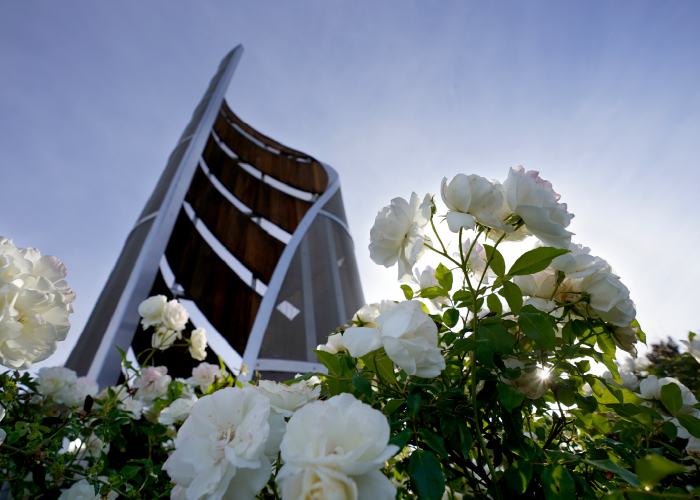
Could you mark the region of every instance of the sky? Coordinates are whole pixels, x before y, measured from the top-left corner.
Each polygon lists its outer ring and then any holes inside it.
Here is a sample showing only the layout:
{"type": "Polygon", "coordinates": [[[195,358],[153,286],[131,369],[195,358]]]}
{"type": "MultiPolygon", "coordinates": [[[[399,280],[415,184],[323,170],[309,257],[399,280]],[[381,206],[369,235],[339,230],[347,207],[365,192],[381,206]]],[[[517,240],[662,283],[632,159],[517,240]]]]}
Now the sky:
{"type": "MultiPolygon", "coordinates": [[[[46,365],[62,364],[78,337],[130,231],[221,59],[238,43],[246,48],[226,96],[235,113],[260,132],[333,166],[339,173],[366,300],[401,299],[396,267],[388,269],[372,264],[367,247],[375,214],[393,198],[438,193],[442,178],[465,172],[504,181],[511,165],[540,171],[576,216],[569,228],[592,253],[608,260],[631,291],[640,322],[652,342],[670,336],[680,338],[700,326],[696,313],[700,275],[696,205],[700,180],[700,67],[698,63],[700,4],[691,1],[601,0],[544,1],[302,0],[293,2],[225,1],[27,2],[0,3],[0,207],[0,234],[65,261],[69,283],[77,294],[70,335],[46,365]]],[[[533,242],[503,252],[510,262],[533,242]]],[[[437,262],[426,256],[418,266],[437,262]]]]}

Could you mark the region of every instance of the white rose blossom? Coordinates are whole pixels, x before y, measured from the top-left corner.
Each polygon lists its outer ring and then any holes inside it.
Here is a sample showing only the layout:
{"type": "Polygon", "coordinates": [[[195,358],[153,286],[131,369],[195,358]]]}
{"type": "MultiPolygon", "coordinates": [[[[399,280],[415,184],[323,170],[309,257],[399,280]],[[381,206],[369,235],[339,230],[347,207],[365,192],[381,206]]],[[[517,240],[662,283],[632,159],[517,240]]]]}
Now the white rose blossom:
{"type": "Polygon", "coordinates": [[[590,307],[598,317],[619,327],[629,327],[631,322],[635,319],[636,311],[634,303],[630,298],[629,289],[622,283],[617,275],[613,274],[611,269],[607,266],[583,278],[577,289],[590,295],[590,307]]]}
{"type": "MultiPolygon", "coordinates": [[[[571,243],[568,248],[570,252],[555,258],[550,265],[549,269],[562,272],[569,278],[581,278],[589,275],[600,269],[605,268],[607,264],[605,260],[597,256],[590,255],[590,248],[584,246],[579,244],[571,243]]],[[[542,247],[546,245],[539,242],[534,247],[542,247]]]]}
{"type": "Polygon", "coordinates": [[[173,494],[175,498],[214,500],[228,499],[253,500],[269,480],[271,465],[269,456],[276,454],[283,431],[284,418],[271,418],[270,399],[260,395],[253,387],[234,388],[228,387],[200,399],[190,410],[190,415],[179,430],[175,443],[176,449],[163,466],[178,488],[173,494]]]}
{"type": "Polygon", "coordinates": [[[142,369],[140,376],[136,378],[133,385],[133,389],[137,389],[136,397],[146,405],[151,404],[155,399],[164,398],[167,394],[169,384],[172,379],[167,373],[167,367],[163,366],[157,367],[150,367],[142,369]]]}
{"type": "Polygon", "coordinates": [[[680,342],[686,346],[688,350],[688,353],[700,363],[700,337],[696,336],[690,341],[680,340],[680,342]]]}
{"type": "Polygon", "coordinates": [[[402,198],[394,198],[390,205],[381,209],[376,217],[375,222],[370,232],[370,258],[376,263],[390,268],[398,262],[398,278],[400,282],[409,283],[417,283],[412,274],[413,267],[425,251],[424,243],[430,243],[430,239],[425,234],[423,228],[430,222],[432,202],[432,195],[426,194],[422,204],[416,193],[412,193],[409,203],[402,198]]]}
{"type": "Polygon", "coordinates": [[[134,420],[139,420],[141,419],[144,404],[138,399],[133,397],[132,396],[124,385],[119,386],[113,386],[105,388],[97,395],[97,398],[101,400],[106,400],[109,396],[109,388],[114,393],[117,401],[117,407],[128,414],[134,420]]]}
{"type": "MultiPolygon", "coordinates": [[[[471,239],[467,238],[462,244],[462,253],[458,252],[453,252],[453,257],[460,263],[463,254],[472,273],[477,279],[481,279],[484,273],[488,259],[484,248],[480,243],[476,242],[472,245],[471,239]]],[[[486,272],[486,277],[495,277],[496,275],[490,267],[486,272]]]]}
{"type": "Polygon", "coordinates": [[[198,399],[196,396],[190,398],[180,398],[172,402],[169,407],[163,409],[158,416],[158,421],[164,425],[171,425],[177,422],[184,422],[188,417],[191,409],[198,399]]]}
{"type": "Polygon", "coordinates": [[[153,335],[152,334],[151,346],[156,349],[165,350],[172,346],[176,340],[180,340],[183,334],[179,331],[173,330],[162,324],[160,325],[156,326],[153,335]]]}
{"type": "Polygon", "coordinates": [[[512,214],[522,219],[528,231],[549,246],[557,248],[568,248],[573,234],[565,229],[569,224],[574,215],[568,213],[566,204],[559,203],[560,196],[553,189],[551,184],[540,177],[538,171],[525,171],[521,165],[510,169],[508,178],[504,183],[505,201],[512,214]]]}
{"type": "Polygon", "coordinates": [[[138,312],[142,319],[141,323],[144,329],[152,326],[156,326],[162,323],[162,317],[165,306],[167,302],[167,297],[163,295],[156,295],[148,298],[141,303],[138,308],[138,312]]]}
{"type": "Polygon", "coordinates": [[[163,323],[169,328],[176,331],[180,331],[184,330],[189,319],[189,315],[184,306],[175,299],[168,302],[164,307],[162,315],[163,317],[163,323]]]}
{"type": "MultiPolygon", "coordinates": [[[[61,490],[62,492],[58,500],[101,500],[103,497],[99,494],[96,495],[94,487],[85,479],[81,479],[73,484],[70,488],[61,490]]],[[[110,491],[105,500],[116,500],[119,495],[114,491],[110,491]]],[[[106,480],[102,476],[100,479],[106,480]]]]}
{"type": "Polygon", "coordinates": [[[512,281],[519,287],[523,294],[531,297],[524,303],[531,305],[540,310],[548,313],[556,308],[556,304],[552,299],[556,289],[557,281],[556,273],[550,270],[545,270],[531,275],[515,276],[512,281]]]}
{"type": "Polygon", "coordinates": [[[53,401],[60,404],[64,404],[64,398],[70,389],[78,380],[76,372],[70,369],[63,367],[43,367],[38,371],[37,381],[38,385],[37,389],[40,394],[46,397],[51,397],[53,401]]]}
{"type": "Polygon", "coordinates": [[[343,337],[341,333],[337,333],[329,336],[326,344],[319,344],[316,349],[324,351],[332,354],[336,354],[339,352],[344,352],[345,348],[343,344],[343,337]]]}
{"type": "Polygon", "coordinates": [[[540,367],[526,364],[516,359],[510,358],[504,361],[505,366],[512,369],[516,368],[520,368],[520,377],[515,380],[510,380],[503,377],[501,379],[503,382],[514,387],[525,396],[533,400],[540,398],[547,392],[547,388],[545,372],[540,367]]]}
{"type": "MultiPolygon", "coordinates": [[[[416,267],[415,271],[415,275],[421,289],[439,286],[439,284],[435,274],[436,270],[429,266],[425,266],[427,267],[420,273],[416,267]]],[[[450,300],[446,297],[438,297],[434,299],[430,299],[430,302],[436,310],[440,310],[442,305],[450,305],[450,300]]]]}
{"type": "Polygon", "coordinates": [[[255,388],[261,394],[267,397],[270,401],[271,409],[284,417],[290,417],[300,408],[309,403],[318,399],[321,393],[321,380],[314,376],[307,380],[297,382],[293,384],[289,385],[266,380],[260,380],[255,388]]]}
{"type": "Polygon", "coordinates": [[[220,379],[224,377],[219,366],[204,362],[202,362],[192,370],[192,377],[188,378],[187,382],[190,386],[197,387],[205,394],[210,385],[214,383],[217,378],[220,379]]]}
{"type": "Polygon", "coordinates": [[[639,379],[632,373],[626,370],[620,369],[619,373],[622,383],[620,384],[614,381],[611,371],[607,370],[602,374],[608,384],[611,385],[624,388],[632,391],[636,390],[639,386],[639,379]]]}
{"type": "Polygon", "coordinates": [[[343,500],[371,499],[376,500],[393,500],[396,494],[396,488],[380,470],[386,461],[399,451],[397,446],[389,445],[390,429],[386,418],[382,413],[359,401],[349,394],[345,393],[329,399],[308,404],[296,412],[289,421],[280,449],[284,464],[276,479],[281,488],[283,500],[298,499],[324,498],[343,500]]]}
{"type": "Polygon", "coordinates": [[[505,225],[494,215],[501,209],[504,199],[502,192],[494,185],[497,181],[492,182],[477,175],[457,174],[448,184],[446,176],[442,181],[441,188],[441,196],[449,211],[446,217],[449,229],[456,234],[462,227],[474,229],[476,222],[489,227],[505,230],[505,225]]]}
{"type": "Polygon", "coordinates": [[[700,464],[700,439],[690,436],[687,444],[685,449],[688,454],[693,458],[696,464],[700,464]]]}
{"type": "Polygon", "coordinates": [[[189,351],[192,358],[202,362],[206,357],[207,339],[206,334],[206,330],[200,327],[192,331],[190,342],[189,351]]]}
{"type": "MultiPolygon", "coordinates": [[[[385,299],[378,303],[367,304],[358,310],[353,317],[353,321],[362,323],[362,326],[366,327],[377,328],[375,320],[379,315],[397,305],[394,301],[385,299]]],[[[353,324],[353,327],[358,326],[353,324]]]]}
{"type": "Polygon", "coordinates": [[[12,369],[28,369],[33,364],[44,360],[56,352],[59,341],[65,340],[70,328],[69,316],[73,311],[72,303],[76,297],[65,281],[66,269],[61,261],[52,256],[42,256],[38,250],[31,248],[24,249],[15,247],[11,239],[0,237],[0,364],[12,369]]]}
{"type": "Polygon", "coordinates": [[[88,395],[95,398],[99,389],[98,383],[86,377],[79,377],[74,385],[70,386],[63,394],[63,403],[69,406],[74,407],[83,406],[86,398],[88,395]]]}
{"type": "Polygon", "coordinates": [[[352,357],[360,357],[383,347],[390,359],[408,374],[426,378],[437,377],[446,365],[442,353],[438,346],[437,327],[431,318],[423,310],[419,301],[404,301],[378,316],[375,321],[379,328],[369,328],[365,327],[351,328],[344,332],[343,343],[352,357]]]}

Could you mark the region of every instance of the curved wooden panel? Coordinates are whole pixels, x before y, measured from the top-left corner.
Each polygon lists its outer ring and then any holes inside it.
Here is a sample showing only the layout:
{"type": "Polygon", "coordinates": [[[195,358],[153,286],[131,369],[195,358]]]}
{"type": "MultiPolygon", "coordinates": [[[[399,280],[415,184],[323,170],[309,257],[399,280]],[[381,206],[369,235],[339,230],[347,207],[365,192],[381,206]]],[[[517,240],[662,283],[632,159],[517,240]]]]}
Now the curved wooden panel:
{"type": "Polygon", "coordinates": [[[183,286],[187,293],[186,297],[194,301],[209,321],[237,352],[243,353],[262,298],[239,278],[228,266],[209,246],[201,236],[183,210],[181,210],[166,251],[166,257],[178,283],[183,286]]]}
{"type": "Polygon", "coordinates": [[[303,217],[312,205],[312,203],[294,197],[276,189],[257,178],[238,165],[237,161],[232,159],[228,154],[221,149],[213,135],[209,139],[202,156],[204,161],[211,171],[226,188],[239,200],[253,211],[291,234],[296,228],[303,217]]]}
{"type": "Polygon", "coordinates": [[[227,199],[222,195],[207,177],[201,168],[198,168],[186,197],[198,216],[219,241],[248,269],[265,284],[269,283],[277,263],[286,245],[275,238],[251,220],[249,215],[242,213],[227,199]]]}
{"type": "Polygon", "coordinates": [[[328,182],[328,177],[322,165],[316,160],[309,156],[286,147],[252,129],[235,115],[224,102],[214,125],[214,130],[224,143],[245,162],[285,184],[304,191],[315,193],[321,193],[326,189],[328,182]],[[279,155],[257,144],[251,139],[234,128],[231,123],[234,123],[257,140],[280,151],[279,155]],[[297,161],[298,157],[306,161],[297,161]]]}

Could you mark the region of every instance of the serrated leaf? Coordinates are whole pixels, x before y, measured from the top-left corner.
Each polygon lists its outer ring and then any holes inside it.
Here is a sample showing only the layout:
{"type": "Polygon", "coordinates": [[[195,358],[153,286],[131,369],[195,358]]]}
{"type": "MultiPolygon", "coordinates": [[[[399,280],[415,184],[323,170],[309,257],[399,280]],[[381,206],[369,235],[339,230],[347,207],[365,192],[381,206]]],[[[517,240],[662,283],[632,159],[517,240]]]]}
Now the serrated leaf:
{"type": "Polygon", "coordinates": [[[415,392],[408,395],[407,397],[408,413],[409,417],[415,417],[418,413],[420,409],[421,400],[421,396],[420,392],[415,392]]]}
{"type": "Polygon", "coordinates": [[[314,350],[313,352],[315,353],[323,365],[326,366],[331,374],[338,376],[340,376],[341,372],[341,366],[339,361],[335,354],[328,353],[328,352],[320,350],[314,350]]]}
{"type": "Polygon", "coordinates": [[[392,361],[387,357],[375,361],[376,366],[378,373],[383,380],[393,383],[397,383],[396,375],[394,369],[394,365],[392,361]]]}
{"type": "Polygon", "coordinates": [[[389,443],[398,446],[399,450],[403,450],[409,441],[413,433],[408,427],[396,435],[390,438],[389,443]]]}
{"type": "Polygon", "coordinates": [[[683,405],[683,399],[680,387],[675,383],[669,383],[669,384],[662,386],[660,391],[661,401],[666,409],[672,414],[674,415],[679,412],[683,405]]]}
{"type": "Polygon", "coordinates": [[[544,468],[541,478],[544,492],[544,496],[546,500],[558,500],[575,498],[576,490],[576,486],[568,471],[562,465],[549,465],[544,468]]]}
{"type": "Polygon", "coordinates": [[[519,257],[507,273],[511,276],[533,274],[544,270],[550,265],[553,259],[559,256],[570,252],[569,250],[563,249],[557,249],[549,247],[538,247],[527,252],[519,257]]]}
{"type": "Polygon", "coordinates": [[[540,313],[532,313],[522,312],[518,318],[518,323],[523,332],[534,340],[543,347],[549,350],[554,350],[556,345],[556,334],[550,322],[540,313]]]}
{"type": "Polygon", "coordinates": [[[412,300],[414,295],[413,291],[411,287],[405,284],[404,284],[399,288],[401,288],[403,292],[406,299],[407,300],[412,300]]]}
{"type": "Polygon", "coordinates": [[[582,460],[593,467],[616,475],[633,487],[640,487],[640,482],[633,472],[623,468],[619,465],[611,460],[582,460]]]}
{"type": "Polygon", "coordinates": [[[464,352],[473,351],[477,349],[484,341],[475,339],[473,336],[463,339],[457,339],[454,343],[453,355],[458,356],[464,352]]]}
{"type": "Polygon", "coordinates": [[[515,408],[519,407],[526,397],[515,388],[500,381],[498,383],[498,390],[501,402],[506,409],[510,412],[515,408]]]}
{"type": "Polygon", "coordinates": [[[464,458],[467,458],[471,449],[473,445],[473,437],[464,423],[460,422],[458,426],[460,437],[460,448],[464,458]]]}
{"type": "Polygon", "coordinates": [[[489,311],[494,312],[499,315],[503,314],[503,309],[502,304],[498,296],[494,294],[487,295],[487,304],[489,311]]]}
{"type": "Polygon", "coordinates": [[[447,327],[452,328],[456,325],[459,319],[459,313],[455,308],[451,308],[443,311],[443,322],[447,327]]]}
{"type": "Polygon", "coordinates": [[[671,461],[657,454],[651,454],[643,458],[637,459],[636,464],[636,470],[638,479],[643,486],[653,487],[660,481],[666,477],[673,474],[677,474],[685,472],[685,466],[671,461]]]}
{"type": "Polygon", "coordinates": [[[679,422],[692,436],[696,438],[700,438],[700,419],[691,415],[679,414],[677,417],[679,422]]]}
{"type": "Polygon", "coordinates": [[[511,335],[501,323],[485,323],[480,325],[477,334],[479,339],[483,339],[487,341],[492,351],[499,354],[506,354],[511,353],[514,345],[514,340],[513,335],[511,335]]]}
{"type": "Polygon", "coordinates": [[[601,351],[607,355],[614,359],[616,352],[616,346],[612,338],[609,333],[605,332],[597,335],[597,344],[601,351]]]}
{"type": "Polygon", "coordinates": [[[675,424],[674,425],[671,421],[665,423],[662,427],[663,432],[672,440],[676,440],[678,433],[678,429],[675,424]]]}
{"type": "Polygon", "coordinates": [[[369,399],[371,399],[373,395],[372,387],[369,381],[363,377],[356,373],[351,380],[353,385],[358,391],[369,399]]]}
{"type": "Polygon", "coordinates": [[[522,302],[523,295],[519,287],[511,282],[503,282],[503,288],[497,291],[498,294],[505,298],[511,310],[514,315],[518,315],[522,309],[523,301],[522,302]]]}
{"type": "Polygon", "coordinates": [[[434,286],[421,289],[420,296],[421,298],[434,299],[440,297],[449,297],[449,294],[441,287],[437,286],[434,286]]]}
{"type": "Polygon", "coordinates": [[[387,416],[392,414],[399,408],[407,402],[404,400],[395,399],[393,400],[388,401],[384,407],[384,412],[387,416]]]}
{"type": "Polygon", "coordinates": [[[497,276],[502,277],[505,273],[505,262],[503,257],[499,251],[493,247],[489,245],[483,245],[487,256],[487,261],[490,259],[489,267],[495,272],[497,276]]]}
{"type": "Polygon", "coordinates": [[[443,494],[445,490],[445,479],[439,462],[435,455],[430,452],[422,450],[412,452],[409,462],[407,470],[412,483],[418,496],[422,500],[441,500],[443,494]]]}

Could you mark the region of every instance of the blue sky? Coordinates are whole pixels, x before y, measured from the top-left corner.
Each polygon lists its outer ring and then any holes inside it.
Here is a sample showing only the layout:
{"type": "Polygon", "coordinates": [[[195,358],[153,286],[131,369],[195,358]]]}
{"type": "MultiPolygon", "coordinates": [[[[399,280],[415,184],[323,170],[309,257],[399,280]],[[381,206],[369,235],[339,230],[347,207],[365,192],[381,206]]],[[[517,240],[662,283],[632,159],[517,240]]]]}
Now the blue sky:
{"type": "Polygon", "coordinates": [[[609,1],[315,1],[275,2],[205,1],[98,2],[4,2],[0,7],[0,162],[4,216],[0,220],[0,235],[13,238],[18,246],[34,246],[63,260],[69,269],[69,283],[77,293],[72,333],[49,365],[62,362],[84,324],[126,238],[221,58],[239,42],[246,50],[226,97],[234,110],[257,130],[334,166],[339,172],[367,300],[401,297],[394,268],[387,270],[370,263],[367,247],[369,230],[377,211],[395,197],[438,192],[441,179],[460,172],[504,180],[511,165],[540,170],[576,215],[570,229],[578,235],[573,239],[610,261],[632,292],[640,320],[653,340],[668,335],[679,337],[700,326],[696,313],[700,272],[695,208],[700,180],[700,67],[698,63],[700,5],[694,2],[609,1]]]}

